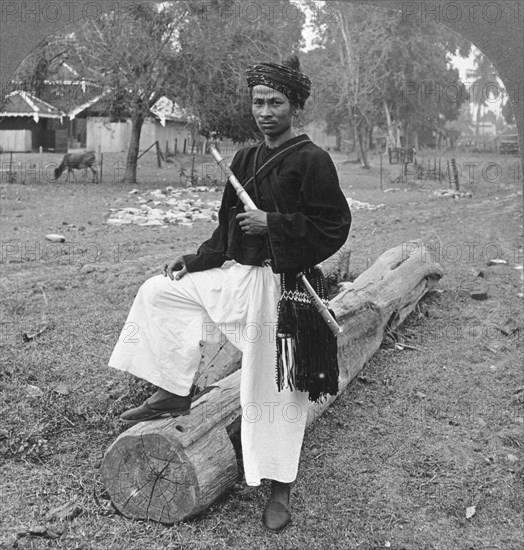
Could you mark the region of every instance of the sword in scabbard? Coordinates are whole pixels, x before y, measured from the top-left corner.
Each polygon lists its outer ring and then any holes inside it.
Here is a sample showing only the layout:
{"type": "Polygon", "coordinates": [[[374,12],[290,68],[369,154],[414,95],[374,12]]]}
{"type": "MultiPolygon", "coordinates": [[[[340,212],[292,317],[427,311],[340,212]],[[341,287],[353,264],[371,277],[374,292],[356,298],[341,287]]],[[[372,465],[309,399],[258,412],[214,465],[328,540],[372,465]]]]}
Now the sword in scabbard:
{"type": "MultiPolygon", "coordinates": [[[[326,305],[318,295],[307,279],[303,272],[297,273],[297,278],[304,287],[311,298],[313,304],[335,336],[337,336],[343,332],[343,329],[339,326],[326,305]]],[[[236,191],[237,195],[244,205],[247,210],[257,210],[258,208],[243,187],[220,154],[214,145],[210,145],[210,151],[215,160],[220,167],[223,173],[236,191]]]]}

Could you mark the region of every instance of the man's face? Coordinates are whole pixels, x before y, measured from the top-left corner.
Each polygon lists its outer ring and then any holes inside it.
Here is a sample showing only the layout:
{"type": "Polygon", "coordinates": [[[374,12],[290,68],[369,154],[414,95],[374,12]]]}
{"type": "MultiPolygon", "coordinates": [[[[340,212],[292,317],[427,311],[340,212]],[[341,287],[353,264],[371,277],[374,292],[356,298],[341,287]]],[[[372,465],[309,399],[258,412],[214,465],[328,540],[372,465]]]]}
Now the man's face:
{"type": "Polygon", "coordinates": [[[265,135],[273,137],[277,137],[283,134],[291,128],[293,116],[295,110],[285,95],[273,89],[263,85],[258,85],[252,88],[252,113],[261,132],[265,135]]]}

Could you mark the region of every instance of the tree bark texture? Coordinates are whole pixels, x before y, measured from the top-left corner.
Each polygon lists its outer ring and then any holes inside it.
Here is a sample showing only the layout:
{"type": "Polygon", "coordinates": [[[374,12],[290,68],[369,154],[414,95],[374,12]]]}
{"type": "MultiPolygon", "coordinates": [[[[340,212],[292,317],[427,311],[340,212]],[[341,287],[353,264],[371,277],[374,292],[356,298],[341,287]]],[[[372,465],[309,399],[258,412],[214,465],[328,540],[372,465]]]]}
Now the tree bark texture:
{"type": "Polygon", "coordinates": [[[126,170],[123,181],[126,183],[137,183],[137,165],[139,150],[141,132],[144,121],[144,116],[140,113],[132,115],[132,122],[130,142],[126,162],[126,170]]]}

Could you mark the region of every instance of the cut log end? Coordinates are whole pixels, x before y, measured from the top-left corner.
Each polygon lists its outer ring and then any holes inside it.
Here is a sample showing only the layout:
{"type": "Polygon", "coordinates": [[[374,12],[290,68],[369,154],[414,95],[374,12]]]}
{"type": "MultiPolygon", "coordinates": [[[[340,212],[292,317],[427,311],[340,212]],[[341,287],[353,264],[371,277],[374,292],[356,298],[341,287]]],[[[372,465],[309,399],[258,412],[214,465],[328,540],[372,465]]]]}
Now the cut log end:
{"type": "Polygon", "coordinates": [[[153,520],[166,524],[171,524],[198,514],[220,496],[237,481],[238,473],[234,449],[225,429],[210,432],[186,449],[175,435],[186,430],[183,419],[170,419],[142,423],[123,433],[108,450],[104,459],[101,472],[103,481],[115,508],[124,516],[132,519],[153,520]],[[171,428],[159,432],[161,424],[171,428]]]}
{"type": "Polygon", "coordinates": [[[137,519],[153,519],[165,523],[170,523],[187,516],[197,506],[199,495],[196,474],[184,451],[176,441],[160,433],[154,434],[144,434],[138,437],[130,429],[120,440],[118,445],[114,445],[109,449],[103,462],[102,477],[116,509],[126,517],[137,519]]]}

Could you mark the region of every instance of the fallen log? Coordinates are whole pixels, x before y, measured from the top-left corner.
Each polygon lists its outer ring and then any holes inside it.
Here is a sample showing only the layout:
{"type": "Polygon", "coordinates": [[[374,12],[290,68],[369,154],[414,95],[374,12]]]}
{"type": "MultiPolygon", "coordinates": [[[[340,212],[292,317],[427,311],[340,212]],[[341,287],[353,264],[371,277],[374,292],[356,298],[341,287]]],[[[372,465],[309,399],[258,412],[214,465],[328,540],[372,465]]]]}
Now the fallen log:
{"type": "MultiPolygon", "coordinates": [[[[230,436],[239,431],[241,411],[239,400],[240,371],[236,370],[224,378],[216,381],[208,391],[195,398],[189,416],[140,423],[121,434],[106,452],[101,469],[103,482],[115,508],[127,517],[137,519],[150,519],[164,523],[171,524],[198,514],[234,485],[238,478],[237,459],[230,436]]],[[[385,252],[375,264],[331,300],[330,305],[344,331],[337,341],[340,371],[339,394],[320,404],[312,405],[308,415],[308,424],[317,419],[346,387],[380,346],[386,329],[397,327],[413,309],[426,292],[433,288],[442,275],[441,267],[432,261],[423,244],[417,241],[407,243],[385,252]]]]}
{"type": "Polygon", "coordinates": [[[333,295],[341,282],[348,280],[350,269],[350,261],[351,251],[350,246],[351,242],[349,239],[343,247],[332,256],[320,264],[320,266],[327,282],[327,289],[329,296],[333,295]]]}

